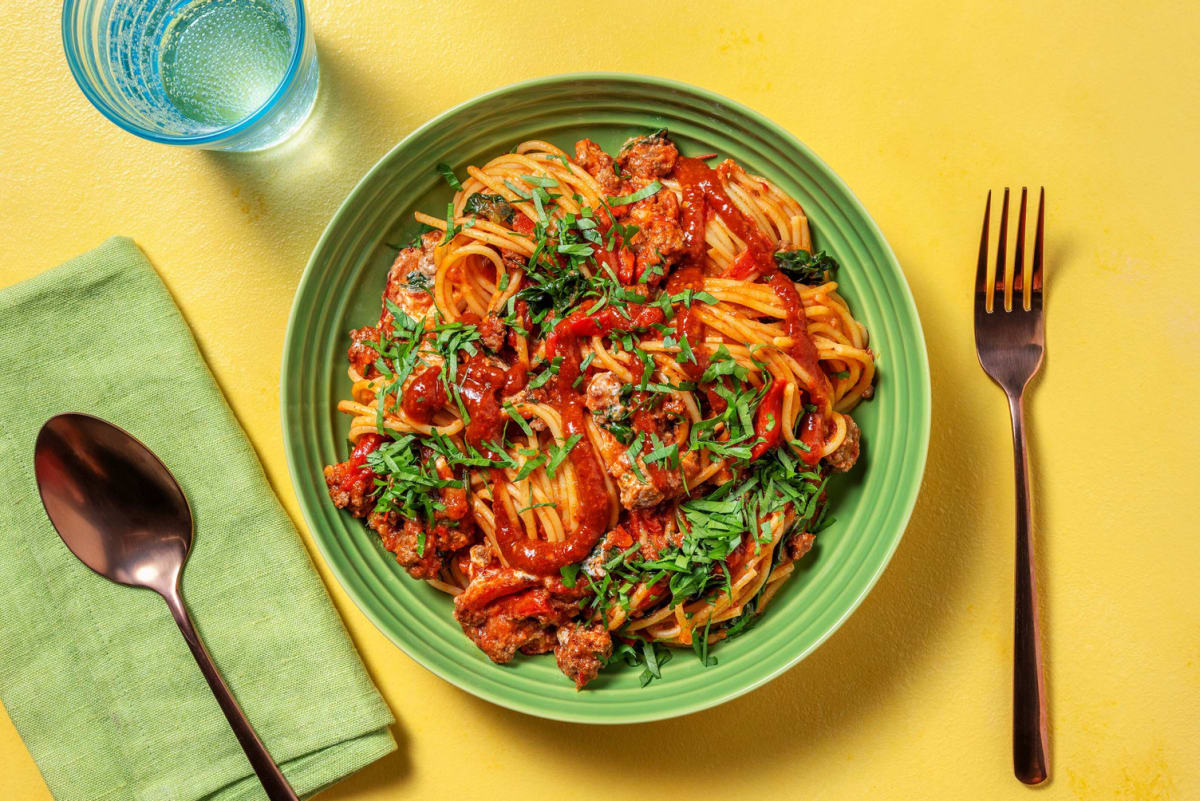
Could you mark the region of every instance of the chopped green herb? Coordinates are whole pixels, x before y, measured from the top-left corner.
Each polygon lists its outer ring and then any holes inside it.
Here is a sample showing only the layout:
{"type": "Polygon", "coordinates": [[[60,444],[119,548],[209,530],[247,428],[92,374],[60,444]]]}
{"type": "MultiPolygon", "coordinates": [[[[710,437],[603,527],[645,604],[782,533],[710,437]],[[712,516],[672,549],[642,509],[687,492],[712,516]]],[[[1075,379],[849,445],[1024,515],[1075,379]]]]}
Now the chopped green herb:
{"type": "Polygon", "coordinates": [[[515,216],[515,210],[503,196],[495,194],[474,193],[468,197],[464,207],[464,212],[485,218],[496,224],[511,225],[515,216]]]}
{"type": "Polygon", "coordinates": [[[546,469],[551,478],[555,478],[557,469],[565,459],[570,452],[581,439],[581,435],[575,434],[569,437],[561,446],[556,444],[551,446],[548,460],[546,464],[546,469]]]}
{"type": "Polygon", "coordinates": [[[822,251],[818,251],[814,254],[801,250],[779,251],[773,255],[781,271],[793,280],[802,283],[813,285],[824,283],[826,279],[826,274],[836,273],[839,265],[833,258],[822,251]]]}
{"type": "Polygon", "coordinates": [[[456,191],[462,191],[463,188],[461,183],[457,178],[449,165],[443,162],[439,162],[436,166],[437,170],[445,179],[452,189],[456,191]]]}
{"type": "Polygon", "coordinates": [[[628,205],[645,199],[652,196],[662,189],[662,182],[656,179],[643,187],[627,195],[616,197],[608,197],[608,203],[612,206],[619,206],[628,205]]]}
{"type": "Polygon", "coordinates": [[[559,186],[558,180],[550,177],[529,175],[520,175],[519,178],[529,184],[538,187],[547,188],[551,188],[559,186]]]}
{"type": "Polygon", "coordinates": [[[405,285],[408,291],[415,292],[428,291],[432,286],[432,281],[429,276],[421,272],[415,270],[408,273],[406,277],[405,285]]]}
{"type": "Polygon", "coordinates": [[[638,462],[638,456],[642,451],[644,439],[644,433],[639,431],[628,448],[625,452],[625,456],[630,466],[630,469],[637,479],[644,483],[647,479],[640,469],[638,462]]]}

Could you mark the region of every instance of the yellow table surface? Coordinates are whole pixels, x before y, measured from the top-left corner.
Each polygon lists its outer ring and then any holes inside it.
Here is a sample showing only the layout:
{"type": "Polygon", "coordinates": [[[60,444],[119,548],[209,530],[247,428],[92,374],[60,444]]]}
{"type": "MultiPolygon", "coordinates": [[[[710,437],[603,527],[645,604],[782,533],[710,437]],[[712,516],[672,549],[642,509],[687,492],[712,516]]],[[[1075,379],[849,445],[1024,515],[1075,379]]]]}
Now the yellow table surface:
{"type": "MultiPolygon", "coordinates": [[[[1013,522],[1009,424],[1002,396],[975,363],[970,296],[984,191],[1022,182],[1048,187],[1049,359],[1029,401],[1054,778],[1038,795],[1047,799],[1200,799],[1200,529],[1198,525],[1200,286],[1197,10],[1196,3],[1007,3],[790,4],[782,2],[602,2],[407,2],[310,0],[322,70],[319,108],[299,139],[266,154],[230,155],[175,149],[139,140],[108,124],[79,94],[62,57],[55,3],[5,2],[0,8],[0,286],[31,276],[120,233],[135,238],[167,281],[279,494],[308,541],[285,464],[279,416],[279,370],[286,316],[306,258],[338,203],[370,165],[415,126],[453,104],[513,81],[567,71],[614,70],[666,76],[703,86],[756,108],[803,139],[847,181],[885,232],[908,278],[924,323],[932,369],[933,433],[924,485],[911,524],[887,572],[856,614],[815,654],[772,684],[722,707],[674,721],[609,729],[554,723],[507,711],[464,694],[418,666],[375,630],[316,559],[334,600],[395,715],[399,751],[320,796],[323,800],[557,798],[576,793],[630,797],[989,799],[1028,796],[1011,774],[1009,736],[1013,522]]],[[[6,716],[0,715],[0,799],[49,799],[37,769],[6,716]]]]}

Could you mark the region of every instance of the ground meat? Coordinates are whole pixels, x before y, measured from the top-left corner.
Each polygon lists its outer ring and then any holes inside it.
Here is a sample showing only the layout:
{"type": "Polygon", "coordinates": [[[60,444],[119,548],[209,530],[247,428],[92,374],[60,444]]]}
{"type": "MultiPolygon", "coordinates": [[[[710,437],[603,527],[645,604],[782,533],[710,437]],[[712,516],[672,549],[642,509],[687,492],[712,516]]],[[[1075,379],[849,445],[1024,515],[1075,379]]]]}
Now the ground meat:
{"type": "MultiPolygon", "coordinates": [[[[617,482],[620,494],[620,504],[627,509],[643,509],[655,506],[663,501],[665,496],[652,482],[639,480],[632,470],[627,470],[619,475],[617,482]]],[[[640,456],[637,460],[642,475],[646,475],[647,469],[640,456]]]]}
{"type": "Polygon", "coordinates": [[[678,148],[667,136],[665,131],[660,131],[653,134],[628,140],[618,153],[617,162],[623,172],[636,177],[649,178],[662,178],[672,171],[679,156],[678,148]]]}
{"type": "Polygon", "coordinates": [[[479,323],[477,327],[484,345],[493,352],[497,352],[504,346],[506,331],[506,327],[497,313],[491,312],[479,323]]]}
{"type": "Polygon", "coordinates": [[[503,663],[511,660],[518,649],[529,653],[544,653],[552,631],[578,613],[578,597],[560,597],[545,587],[551,581],[512,569],[489,568],[476,575],[465,590],[454,598],[455,616],[466,635],[494,662],[503,663]]]}
{"type": "Polygon", "coordinates": [[[860,441],[861,433],[859,427],[848,415],[844,415],[847,427],[845,439],[839,447],[831,454],[827,458],[828,463],[835,472],[848,472],[858,460],[860,453],[860,441]]]}
{"type": "Polygon", "coordinates": [[[811,550],[815,540],[815,536],[807,532],[797,532],[789,537],[785,543],[786,552],[788,556],[792,561],[796,561],[800,559],[811,550]]]}
{"type": "Polygon", "coordinates": [[[467,569],[468,577],[473,580],[478,574],[489,567],[496,559],[495,551],[489,540],[485,540],[472,546],[469,550],[469,563],[467,569]]]}
{"type": "Polygon", "coordinates": [[[601,625],[584,626],[568,625],[559,629],[557,633],[558,646],[554,648],[556,660],[561,671],[576,684],[577,690],[581,690],[589,682],[595,678],[611,656],[613,648],[611,634],[601,625]]]}
{"type": "MultiPolygon", "coordinates": [[[[465,488],[457,487],[446,487],[439,490],[441,508],[436,510],[432,521],[427,526],[415,520],[403,520],[396,511],[375,512],[368,518],[368,525],[378,532],[386,549],[396,554],[397,560],[413,577],[421,579],[437,578],[449,555],[471,545],[475,537],[474,520],[470,517],[465,488]]],[[[436,467],[439,477],[445,480],[452,479],[454,474],[443,459],[437,458],[436,467]]],[[[424,458],[432,458],[427,451],[424,458]]]]}
{"type": "Polygon", "coordinates": [[[535,619],[516,619],[507,615],[488,615],[483,612],[467,613],[461,614],[456,608],[455,615],[467,637],[473,641],[494,663],[503,664],[511,661],[517,650],[536,638],[545,627],[535,619]]]}
{"type": "Polygon", "coordinates": [[[378,355],[377,351],[365,342],[378,342],[380,335],[378,327],[368,326],[350,332],[352,343],[347,352],[348,359],[353,369],[361,376],[368,379],[377,377],[379,372],[375,365],[378,355]]]}
{"type": "Polygon", "coordinates": [[[454,523],[437,523],[430,528],[428,535],[429,546],[444,554],[449,554],[469,546],[474,538],[474,532],[473,519],[468,518],[454,523]]]}
{"type": "MultiPolygon", "coordinates": [[[[624,528],[618,524],[609,534],[580,564],[581,571],[596,581],[602,580],[608,571],[604,566],[610,555],[613,547],[610,543],[610,539],[615,535],[624,532],[624,528]]],[[[581,580],[579,584],[585,583],[581,580]]]]}
{"type": "MultiPolygon", "coordinates": [[[[667,498],[680,496],[684,490],[683,475],[690,481],[699,470],[699,462],[696,456],[685,451],[681,456],[680,464],[683,474],[678,470],[662,469],[662,462],[656,464],[661,471],[663,486],[656,486],[643,457],[637,456],[637,471],[632,470],[627,452],[629,445],[620,443],[602,424],[599,430],[598,454],[607,472],[616,480],[622,506],[627,509],[644,509],[655,506],[667,498]]],[[[656,431],[665,443],[675,441],[676,424],[685,411],[680,400],[672,396],[666,399],[654,413],[656,431]]],[[[607,400],[605,384],[601,384],[593,395],[590,384],[588,398],[595,398],[590,403],[598,406],[607,400]]]]}
{"type": "Polygon", "coordinates": [[[575,148],[575,161],[596,180],[603,189],[611,195],[619,192],[620,182],[615,173],[613,158],[604,152],[602,148],[590,139],[584,139],[577,142],[575,148]]]}
{"type": "Polygon", "coordinates": [[[384,513],[373,513],[368,521],[368,525],[378,532],[385,548],[396,555],[397,562],[403,566],[412,577],[419,579],[430,579],[438,576],[442,567],[442,561],[436,548],[427,540],[422,554],[417,552],[423,529],[421,525],[412,520],[402,520],[394,511],[384,513]]]}
{"type": "Polygon", "coordinates": [[[605,370],[594,375],[588,385],[585,398],[585,404],[589,410],[596,414],[597,421],[603,424],[618,419],[626,409],[620,402],[620,389],[622,385],[620,381],[614,373],[605,370]]]}
{"type": "Polygon", "coordinates": [[[674,263],[684,251],[684,240],[682,228],[679,222],[680,209],[678,200],[673,192],[664,189],[648,198],[633,204],[622,218],[624,224],[637,226],[638,231],[628,242],[636,255],[636,274],[640,279],[647,269],[655,265],[664,265],[662,269],[655,271],[655,277],[659,280],[665,275],[666,267],[674,263]]]}
{"type": "MultiPolygon", "coordinates": [[[[426,289],[432,288],[436,272],[434,252],[443,235],[440,231],[434,230],[423,234],[418,245],[400,249],[386,279],[384,296],[414,318],[422,318],[433,309],[432,297],[426,289]]],[[[391,315],[385,304],[382,321],[390,321],[391,315]]]]}
{"type": "MultiPolygon", "coordinates": [[[[442,508],[435,511],[434,520],[438,525],[434,528],[448,528],[453,530],[445,534],[439,533],[438,546],[440,550],[449,551],[459,550],[469,544],[473,528],[474,519],[469,515],[470,510],[465,486],[443,487],[439,491],[442,508]]],[[[438,457],[436,467],[439,477],[445,481],[454,479],[455,475],[443,458],[438,457]]]]}
{"type": "MultiPolygon", "coordinates": [[[[631,223],[643,228],[657,219],[663,219],[671,221],[678,221],[680,214],[679,200],[673,192],[666,190],[662,190],[647,198],[631,205],[624,219],[627,223],[631,223]]],[[[634,236],[632,243],[636,246],[638,242],[638,236],[634,236]]]]}
{"type": "Polygon", "coordinates": [[[356,466],[348,461],[324,467],[323,473],[331,499],[337,508],[345,509],[356,517],[366,517],[374,506],[374,499],[370,497],[374,489],[373,475],[368,471],[364,473],[361,466],[356,466]]]}
{"type": "Polygon", "coordinates": [[[666,274],[665,266],[673,264],[683,249],[683,234],[678,222],[662,219],[657,219],[644,226],[635,237],[634,247],[637,257],[637,266],[636,273],[639,278],[656,265],[665,265],[660,271],[653,271],[658,277],[666,274]]]}
{"type": "Polygon", "coordinates": [[[534,655],[547,653],[553,650],[557,642],[555,629],[546,628],[539,631],[520,648],[521,653],[528,655],[534,655]]]}
{"type": "MultiPolygon", "coordinates": [[[[685,489],[684,476],[690,486],[691,479],[699,472],[699,459],[695,451],[684,451],[680,456],[680,470],[666,469],[661,472],[664,486],[657,486],[650,478],[649,469],[641,456],[637,457],[638,469],[647,481],[640,480],[633,470],[628,468],[628,458],[624,453],[615,461],[609,465],[610,474],[617,478],[621,504],[624,508],[632,510],[648,509],[669,498],[674,498],[683,494],[685,489]]],[[[675,441],[665,436],[663,441],[670,442],[675,441]]],[[[659,462],[655,465],[661,469],[663,463],[659,462]]]]}
{"type": "Polygon", "coordinates": [[[667,533],[666,522],[676,513],[673,505],[664,505],[656,509],[632,511],[629,516],[629,527],[635,539],[641,543],[641,557],[649,562],[657,559],[668,546],[678,545],[682,539],[682,529],[676,526],[670,537],[667,533]]]}
{"type": "MultiPolygon", "coordinates": [[[[523,403],[540,404],[549,402],[549,394],[545,385],[533,388],[526,387],[510,395],[504,396],[503,403],[507,405],[518,406],[523,403]]],[[[543,432],[547,428],[546,423],[538,416],[534,415],[525,418],[531,429],[537,432],[543,432]]]]}

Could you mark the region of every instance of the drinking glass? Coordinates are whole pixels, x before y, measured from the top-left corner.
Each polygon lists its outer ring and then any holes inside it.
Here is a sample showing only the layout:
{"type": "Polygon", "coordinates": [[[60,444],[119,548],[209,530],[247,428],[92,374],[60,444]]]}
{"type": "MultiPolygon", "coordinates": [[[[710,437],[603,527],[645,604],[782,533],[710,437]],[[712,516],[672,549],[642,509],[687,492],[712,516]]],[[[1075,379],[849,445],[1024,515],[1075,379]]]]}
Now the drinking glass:
{"type": "Polygon", "coordinates": [[[314,107],[319,82],[316,50],[302,0],[63,0],[62,33],[68,64],[83,93],[107,118],[129,132],[157,142],[208,149],[243,151],[262,149],[281,142],[299,128],[314,107]]]}

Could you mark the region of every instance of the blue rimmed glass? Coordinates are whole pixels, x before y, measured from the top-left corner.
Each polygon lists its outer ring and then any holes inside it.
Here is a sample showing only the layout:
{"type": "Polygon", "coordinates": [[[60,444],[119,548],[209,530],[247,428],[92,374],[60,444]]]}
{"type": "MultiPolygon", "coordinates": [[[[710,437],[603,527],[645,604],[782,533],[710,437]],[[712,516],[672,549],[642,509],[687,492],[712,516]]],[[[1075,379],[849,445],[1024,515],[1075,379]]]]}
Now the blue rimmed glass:
{"type": "Polygon", "coordinates": [[[315,102],[319,80],[316,49],[301,0],[63,0],[62,33],[67,62],[83,93],[107,118],[129,132],[157,142],[208,149],[242,151],[262,149],[283,141],[304,123],[315,102]]]}

